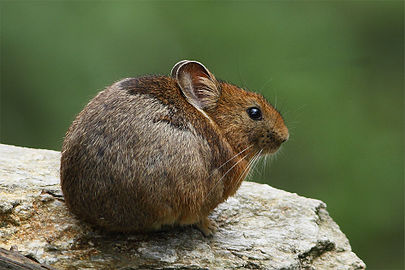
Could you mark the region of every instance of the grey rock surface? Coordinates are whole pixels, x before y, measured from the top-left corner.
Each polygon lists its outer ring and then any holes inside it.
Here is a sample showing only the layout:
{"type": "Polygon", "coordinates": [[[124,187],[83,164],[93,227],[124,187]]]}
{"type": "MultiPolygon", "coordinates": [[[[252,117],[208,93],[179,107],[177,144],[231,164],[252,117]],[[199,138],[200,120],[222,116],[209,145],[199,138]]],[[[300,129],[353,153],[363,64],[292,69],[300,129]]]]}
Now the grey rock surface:
{"type": "Polygon", "coordinates": [[[365,269],[365,264],[352,251],[348,240],[326,211],[326,206],[322,201],[306,198],[261,184],[244,182],[236,195],[217,207],[212,216],[219,226],[217,233],[211,238],[206,238],[197,230],[191,227],[176,228],[161,232],[145,234],[108,234],[90,227],[75,219],[65,207],[59,185],[59,165],[60,153],[55,151],[32,149],[0,144],[0,247],[8,249],[17,247],[22,254],[31,256],[41,263],[46,263],[58,269],[248,269],[365,269]]]}

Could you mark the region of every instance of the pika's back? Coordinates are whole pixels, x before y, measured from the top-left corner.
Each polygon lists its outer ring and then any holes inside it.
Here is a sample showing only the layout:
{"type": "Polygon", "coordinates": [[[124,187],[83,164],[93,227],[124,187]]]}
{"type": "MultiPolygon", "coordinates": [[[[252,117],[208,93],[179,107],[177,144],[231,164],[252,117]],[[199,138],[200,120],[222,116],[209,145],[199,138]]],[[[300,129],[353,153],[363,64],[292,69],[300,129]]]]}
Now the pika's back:
{"type": "MultiPolygon", "coordinates": [[[[95,143],[101,144],[97,151],[100,157],[107,149],[114,153],[113,146],[122,150],[124,144],[132,148],[131,141],[138,144],[145,143],[149,144],[163,137],[168,140],[177,137],[183,138],[189,135],[197,136],[208,133],[212,128],[208,120],[203,117],[196,118],[194,114],[200,114],[195,108],[185,101],[176,83],[172,78],[164,76],[148,76],[144,77],[124,79],[115,83],[100,93],[92,99],[77,117],[68,131],[65,145],[68,145],[69,137],[79,138],[94,148],[95,143]]],[[[216,136],[214,131],[211,136],[216,136]]]]}

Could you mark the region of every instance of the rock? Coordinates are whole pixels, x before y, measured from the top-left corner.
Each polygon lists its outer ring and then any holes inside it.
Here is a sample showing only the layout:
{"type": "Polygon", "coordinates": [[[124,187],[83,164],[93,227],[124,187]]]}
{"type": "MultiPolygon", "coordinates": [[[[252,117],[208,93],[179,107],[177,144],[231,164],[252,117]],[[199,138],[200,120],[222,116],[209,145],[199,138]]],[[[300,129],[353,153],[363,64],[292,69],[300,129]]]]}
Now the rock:
{"type": "Polygon", "coordinates": [[[59,185],[59,165],[60,153],[55,151],[33,149],[4,145],[0,145],[0,247],[7,249],[16,246],[21,254],[59,269],[99,269],[103,268],[126,269],[230,269],[234,268],[251,269],[365,269],[365,264],[351,250],[349,242],[338,226],[330,217],[323,202],[306,198],[261,184],[244,182],[236,195],[217,207],[212,216],[219,226],[217,233],[211,238],[206,238],[197,230],[191,227],[176,228],[160,232],[145,234],[109,234],[90,227],[72,216],[65,207],[59,185]]]}
{"type": "Polygon", "coordinates": [[[46,265],[40,264],[31,259],[21,255],[19,252],[12,249],[10,250],[6,250],[2,248],[0,248],[0,269],[17,270],[55,270],[55,268],[46,265]]]}

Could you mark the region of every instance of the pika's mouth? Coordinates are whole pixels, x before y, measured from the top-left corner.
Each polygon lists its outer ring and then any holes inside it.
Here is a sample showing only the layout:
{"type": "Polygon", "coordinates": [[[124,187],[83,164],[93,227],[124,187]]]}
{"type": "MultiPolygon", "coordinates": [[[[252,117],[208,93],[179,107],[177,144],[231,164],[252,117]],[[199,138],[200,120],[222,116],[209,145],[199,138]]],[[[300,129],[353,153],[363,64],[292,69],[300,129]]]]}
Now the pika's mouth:
{"type": "Polygon", "coordinates": [[[282,145],[286,140],[282,139],[283,140],[272,137],[271,137],[263,140],[259,141],[260,148],[263,149],[263,154],[273,154],[277,152],[281,147],[282,145]]]}
{"type": "Polygon", "coordinates": [[[263,154],[273,154],[277,152],[281,147],[281,144],[277,144],[279,145],[273,145],[267,148],[266,147],[264,151],[265,153],[263,154]]]}
{"type": "Polygon", "coordinates": [[[257,143],[258,148],[263,149],[261,154],[273,154],[277,152],[280,148],[282,144],[288,140],[289,136],[288,132],[282,133],[280,133],[276,131],[268,130],[266,134],[258,138],[257,143]]]}

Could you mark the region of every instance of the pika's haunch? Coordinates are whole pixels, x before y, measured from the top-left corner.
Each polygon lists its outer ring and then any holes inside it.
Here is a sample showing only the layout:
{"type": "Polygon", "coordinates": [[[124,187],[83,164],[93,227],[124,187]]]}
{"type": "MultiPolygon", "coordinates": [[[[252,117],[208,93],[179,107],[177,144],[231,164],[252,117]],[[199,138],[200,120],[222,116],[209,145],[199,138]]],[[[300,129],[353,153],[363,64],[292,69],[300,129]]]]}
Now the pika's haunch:
{"type": "Polygon", "coordinates": [[[61,162],[61,185],[67,207],[78,217],[105,230],[124,232],[157,230],[164,225],[181,225],[194,224],[206,235],[212,234],[216,226],[208,218],[209,213],[219,204],[235,193],[246,176],[254,159],[259,156],[276,152],[282,143],[288,139],[289,133],[280,114],[261,95],[247,91],[228,83],[216,80],[213,74],[200,62],[184,60],[174,65],[170,76],[150,76],[124,79],[115,83],[94,97],[77,116],[68,130],[63,144],[61,162]]]}

